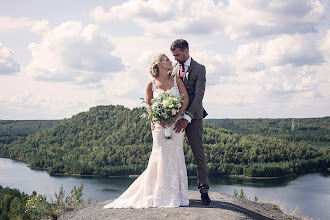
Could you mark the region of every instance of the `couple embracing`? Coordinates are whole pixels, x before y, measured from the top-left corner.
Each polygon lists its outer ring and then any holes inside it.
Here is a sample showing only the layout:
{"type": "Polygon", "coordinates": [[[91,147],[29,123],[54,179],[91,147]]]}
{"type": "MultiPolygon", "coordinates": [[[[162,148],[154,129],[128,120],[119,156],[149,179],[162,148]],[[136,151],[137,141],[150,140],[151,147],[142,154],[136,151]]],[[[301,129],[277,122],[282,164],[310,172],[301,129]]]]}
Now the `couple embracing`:
{"type": "Polygon", "coordinates": [[[180,107],[181,112],[185,111],[190,114],[177,115],[173,116],[173,122],[169,125],[160,121],[154,121],[151,125],[153,141],[153,145],[147,168],[130,186],[121,196],[111,203],[103,207],[105,208],[138,208],[161,207],[176,207],[189,205],[188,190],[188,181],[183,149],[184,133],[185,131],[193,153],[197,167],[198,181],[198,188],[201,194],[201,203],[207,205],[211,203],[208,194],[209,187],[207,162],[205,156],[204,147],[202,143],[203,127],[202,120],[207,114],[203,107],[202,102],[205,90],[206,74],[205,67],[192,59],[189,54],[189,47],[187,41],[180,39],[173,42],[170,49],[177,63],[172,67],[172,63],[165,54],[158,54],[153,58],[149,71],[154,79],[147,84],[146,93],[147,110],[152,98],[159,98],[162,93],[166,92],[170,95],[177,98],[183,95],[184,101],[180,107]],[[167,127],[170,127],[172,134],[170,140],[165,137],[164,132],[167,127]]]}

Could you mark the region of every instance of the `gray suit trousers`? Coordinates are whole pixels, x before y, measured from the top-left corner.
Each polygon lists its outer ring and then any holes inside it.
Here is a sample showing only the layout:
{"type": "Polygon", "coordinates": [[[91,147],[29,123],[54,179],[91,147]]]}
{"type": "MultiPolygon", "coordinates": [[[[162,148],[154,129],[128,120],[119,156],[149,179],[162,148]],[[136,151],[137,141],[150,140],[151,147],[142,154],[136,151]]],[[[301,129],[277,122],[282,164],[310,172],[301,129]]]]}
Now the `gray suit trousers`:
{"type": "Polygon", "coordinates": [[[194,156],[196,165],[197,165],[198,184],[198,188],[201,193],[207,193],[209,188],[208,171],[208,169],[205,155],[204,151],[204,147],[202,142],[203,138],[203,124],[202,119],[194,119],[187,125],[186,130],[186,134],[194,156]]]}

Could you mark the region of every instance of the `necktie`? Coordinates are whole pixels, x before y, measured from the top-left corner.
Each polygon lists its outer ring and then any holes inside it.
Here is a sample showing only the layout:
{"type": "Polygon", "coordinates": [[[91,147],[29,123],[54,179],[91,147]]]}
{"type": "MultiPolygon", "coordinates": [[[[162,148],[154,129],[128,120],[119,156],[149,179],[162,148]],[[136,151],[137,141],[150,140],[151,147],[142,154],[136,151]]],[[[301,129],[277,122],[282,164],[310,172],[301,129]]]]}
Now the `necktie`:
{"type": "Polygon", "coordinates": [[[181,64],[181,69],[180,78],[183,79],[185,71],[184,64],[181,64]]]}

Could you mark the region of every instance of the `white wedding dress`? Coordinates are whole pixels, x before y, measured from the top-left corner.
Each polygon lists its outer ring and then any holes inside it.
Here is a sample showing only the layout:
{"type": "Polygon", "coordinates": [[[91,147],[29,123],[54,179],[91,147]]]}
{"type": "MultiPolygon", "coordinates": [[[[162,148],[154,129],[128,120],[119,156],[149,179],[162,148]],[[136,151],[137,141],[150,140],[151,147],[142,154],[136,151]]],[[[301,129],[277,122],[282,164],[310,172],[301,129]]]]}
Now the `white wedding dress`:
{"type": "MultiPolygon", "coordinates": [[[[165,139],[164,128],[158,124],[155,124],[155,128],[152,132],[153,140],[153,145],[147,168],[130,186],[121,196],[111,203],[103,207],[106,208],[137,208],[160,207],[170,207],[189,206],[188,190],[188,181],[183,149],[184,132],[175,133],[173,129],[175,124],[174,122],[171,127],[171,139],[165,139]]],[[[180,93],[176,81],[176,77],[174,77],[174,85],[170,90],[170,94],[179,97],[180,93]]],[[[165,92],[162,90],[157,88],[153,80],[152,82],[154,90],[153,96],[158,97],[160,93],[165,92]]]]}

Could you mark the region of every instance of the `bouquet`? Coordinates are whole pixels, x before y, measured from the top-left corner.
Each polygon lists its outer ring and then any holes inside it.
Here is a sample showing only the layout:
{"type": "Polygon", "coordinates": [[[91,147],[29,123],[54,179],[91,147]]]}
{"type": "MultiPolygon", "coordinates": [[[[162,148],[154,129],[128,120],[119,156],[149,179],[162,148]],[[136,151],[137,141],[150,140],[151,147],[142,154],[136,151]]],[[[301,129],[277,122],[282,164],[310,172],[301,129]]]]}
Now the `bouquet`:
{"type": "MultiPolygon", "coordinates": [[[[161,121],[165,122],[168,126],[168,127],[165,128],[165,137],[169,139],[171,138],[171,132],[170,125],[173,121],[173,117],[178,116],[176,115],[186,113],[180,109],[184,101],[183,97],[183,93],[177,98],[171,95],[169,91],[164,91],[156,98],[152,98],[149,105],[147,105],[147,109],[149,113],[149,115],[145,114],[145,113],[141,115],[141,118],[148,118],[149,121],[161,121]]],[[[142,97],[142,103],[146,103],[146,102],[142,97]]]]}

